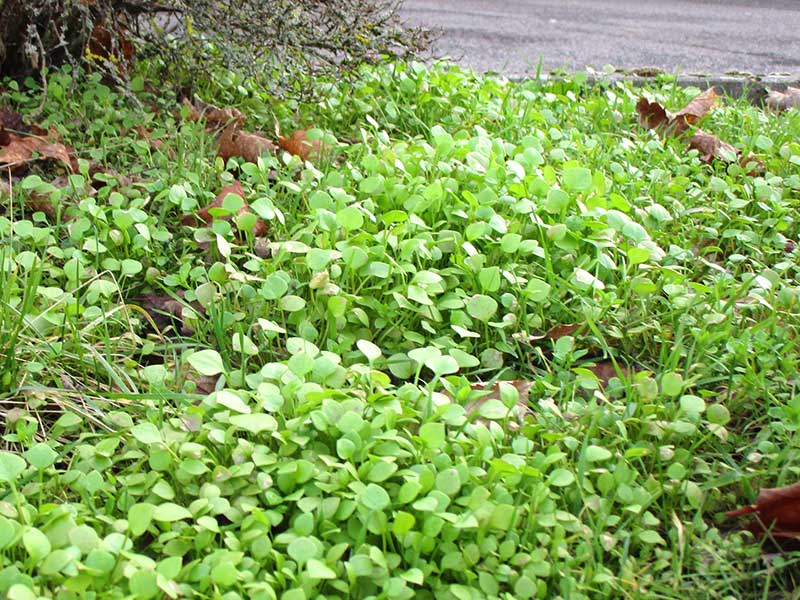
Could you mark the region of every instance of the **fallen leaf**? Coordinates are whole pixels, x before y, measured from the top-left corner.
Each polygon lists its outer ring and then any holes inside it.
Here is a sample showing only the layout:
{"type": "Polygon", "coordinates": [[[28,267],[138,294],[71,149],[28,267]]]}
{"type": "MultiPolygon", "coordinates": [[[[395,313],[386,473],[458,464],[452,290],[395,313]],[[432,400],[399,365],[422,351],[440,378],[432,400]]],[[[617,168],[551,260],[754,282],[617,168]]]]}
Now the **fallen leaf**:
{"type": "Polygon", "coordinates": [[[690,126],[695,124],[699,119],[710,111],[720,97],[716,92],[715,88],[711,87],[693,99],[682,109],[671,117],[671,127],[674,127],[677,134],[681,134],[687,130],[690,126]]]}
{"type": "Polygon", "coordinates": [[[195,383],[196,387],[194,393],[197,394],[206,396],[216,391],[217,382],[219,381],[221,375],[210,376],[202,375],[198,373],[187,373],[186,379],[195,383]]]}
{"type": "MultiPolygon", "coordinates": [[[[232,194],[240,196],[243,200],[243,204],[237,213],[237,217],[251,212],[249,205],[246,199],[245,193],[239,181],[236,181],[232,184],[224,187],[210,204],[197,211],[196,215],[186,215],[181,219],[182,225],[192,226],[196,226],[199,220],[207,224],[211,223],[215,218],[211,211],[217,208],[221,208],[226,197],[232,194]]],[[[260,237],[266,235],[267,231],[267,225],[260,217],[256,222],[251,231],[255,237],[260,237]]],[[[231,216],[220,217],[230,222],[231,216]]]]}
{"type": "Polygon", "coordinates": [[[278,135],[278,143],[280,148],[291,154],[300,157],[303,161],[320,158],[322,150],[322,143],[320,139],[309,140],[307,134],[309,129],[302,129],[294,132],[291,137],[286,137],[278,135]]]}
{"type": "MultiPolygon", "coordinates": [[[[720,97],[712,87],[696,97],[678,112],[673,114],[656,102],[651,102],[643,97],[639,99],[636,107],[639,123],[646,128],[657,130],[663,135],[670,137],[680,137],[690,129],[699,119],[710,111],[720,97]]],[[[689,140],[689,146],[701,153],[701,161],[708,163],[715,159],[730,162],[739,160],[740,150],[709,133],[697,128],[689,140]]],[[[759,160],[749,156],[747,162],[754,162],[761,164],[759,160]]]]}
{"type": "Polygon", "coordinates": [[[229,158],[236,156],[244,158],[247,162],[256,163],[258,158],[263,154],[269,152],[274,152],[278,147],[270,140],[257,134],[247,133],[242,132],[235,125],[229,125],[222,133],[219,140],[219,145],[218,154],[226,163],[229,158]]]}
{"type": "Polygon", "coordinates": [[[20,135],[6,132],[10,141],[0,149],[0,167],[8,167],[13,172],[26,168],[27,163],[37,160],[51,159],[61,162],[70,172],[74,172],[73,162],[70,150],[64,145],[39,136],[20,135]]]}
{"type": "Polygon", "coordinates": [[[133,299],[133,302],[146,311],[151,318],[159,333],[163,334],[169,326],[178,326],[181,334],[186,337],[193,335],[194,329],[186,324],[183,319],[184,307],[202,316],[205,312],[200,304],[195,301],[190,303],[183,300],[183,291],[177,291],[178,298],[161,294],[145,294],[133,299]]]}
{"type": "Polygon", "coordinates": [[[149,144],[152,149],[157,151],[161,149],[163,145],[163,140],[156,138],[152,137],[152,132],[143,125],[138,125],[135,129],[137,136],[137,138],[145,141],[149,144]]]}
{"type": "Polygon", "coordinates": [[[554,340],[561,337],[573,335],[584,326],[580,324],[560,324],[554,326],[550,329],[540,338],[534,338],[537,339],[543,339],[554,340]]]}
{"type": "Polygon", "coordinates": [[[590,364],[584,364],[580,367],[591,371],[597,378],[603,387],[606,387],[612,378],[621,376],[626,379],[629,375],[629,369],[620,365],[615,365],[615,363],[611,361],[601,361],[590,364]]]}
{"type": "Polygon", "coordinates": [[[777,90],[770,90],[766,102],[767,107],[777,111],[787,110],[791,108],[800,108],[800,88],[788,87],[784,93],[777,90]]]}
{"type": "Polygon", "coordinates": [[[19,113],[8,107],[2,107],[0,110],[0,128],[13,130],[17,132],[25,132],[27,129],[23,122],[23,118],[19,113]]]}
{"type": "Polygon", "coordinates": [[[800,482],[788,486],[776,488],[763,488],[759,493],[756,503],[725,513],[729,517],[738,517],[751,514],[755,516],[755,520],[749,522],[745,528],[757,534],[763,534],[768,532],[772,537],[787,537],[791,538],[800,537],[800,482]]]}
{"type": "Polygon", "coordinates": [[[656,102],[651,102],[642,96],[637,103],[636,108],[640,125],[648,129],[659,129],[667,126],[670,121],[670,116],[664,107],[656,102]]]}
{"type": "Polygon", "coordinates": [[[87,48],[91,57],[98,58],[120,65],[124,68],[131,63],[134,53],[134,46],[130,39],[130,34],[125,28],[118,25],[111,25],[111,30],[108,23],[98,23],[93,29],[90,35],[87,48]]]}
{"type": "Polygon", "coordinates": [[[244,124],[245,118],[244,114],[236,108],[220,108],[205,102],[196,97],[192,103],[185,97],[183,103],[191,108],[187,120],[194,121],[204,120],[208,126],[213,128],[226,127],[235,125],[237,128],[244,124]]]}
{"type": "MultiPolygon", "coordinates": [[[[512,412],[520,422],[531,412],[528,402],[530,389],[534,386],[533,382],[526,380],[510,380],[492,383],[474,383],[470,385],[472,391],[468,397],[468,401],[464,407],[467,414],[470,415],[478,411],[489,400],[493,399],[500,400],[500,383],[511,384],[517,391],[519,396],[518,401],[512,412]]],[[[485,423],[481,418],[477,421],[485,423]]]]}
{"type": "MultiPolygon", "coordinates": [[[[25,204],[28,209],[34,212],[41,211],[50,218],[56,217],[56,209],[52,199],[53,193],[41,193],[34,190],[29,190],[27,199],[25,204]]],[[[59,190],[70,186],[68,179],[65,175],[59,175],[49,183],[59,190]]],[[[96,195],[93,189],[92,193],[86,195],[96,195]]]]}
{"type": "Polygon", "coordinates": [[[715,136],[699,129],[694,132],[689,142],[690,148],[698,150],[701,154],[700,159],[704,162],[710,162],[714,159],[720,159],[728,162],[735,161],[739,156],[739,150],[715,136]]]}

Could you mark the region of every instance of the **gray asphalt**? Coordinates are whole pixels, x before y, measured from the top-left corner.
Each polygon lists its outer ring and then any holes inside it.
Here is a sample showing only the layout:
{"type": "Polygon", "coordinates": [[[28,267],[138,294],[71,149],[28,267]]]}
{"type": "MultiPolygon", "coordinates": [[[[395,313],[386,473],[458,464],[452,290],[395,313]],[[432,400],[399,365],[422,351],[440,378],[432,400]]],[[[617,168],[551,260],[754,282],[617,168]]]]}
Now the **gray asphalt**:
{"type": "Polygon", "coordinates": [[[408,23],[441,30],[433,51],[479,71],[496,71],[512,76],[532,75],[541,56],[543,73],[558,69],[576,71],[592,67],[600,71],[607,64],[625,70],[653,65],[679,75],[721,75],[731,71],[747,72],[761,75],[778,74],[800,75],[800,0],[405,0],[400,14],[408,23]]]}

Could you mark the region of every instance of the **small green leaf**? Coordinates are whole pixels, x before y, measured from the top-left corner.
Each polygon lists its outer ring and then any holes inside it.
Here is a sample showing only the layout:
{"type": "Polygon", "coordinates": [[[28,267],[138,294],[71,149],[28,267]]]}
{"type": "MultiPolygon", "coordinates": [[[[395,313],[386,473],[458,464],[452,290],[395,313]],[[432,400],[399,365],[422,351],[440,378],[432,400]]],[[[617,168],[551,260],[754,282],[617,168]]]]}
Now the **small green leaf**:
{"type": "Polygon", "coordinates": [[[495,398],[490,398],[482,403],[478,409],[478,415],[484,419],[493,420],[500,420],[506,418],[511,414],[511,410],[500,400],[495,398]]]}
{"type": "Polygon", "coordinates": [[[162,442],[163,440],[160,430],[152,423],[147,422],[135,425],[131,430],[131,433],[136,440],[143,444],[148,445],[155,443],[162,442]]]}
{"type": "Polygon", "coordinates": [[[248,415],[253,411],[251,409],[247,404],[240,396],[240,395],[230,390],[223,389],[216,392],[215,397],[217,403],[235,412],[248,415]]]}
{"type": "Polygon", "coordinates": [[[643,543],[654,545],[658,544],[662,545],[666,545],[666,543],[662,537],[656,531],[648,530],[644,530],[638,533],[638,537],[643,543]]]}
{"type": "Polygon", "coordinates": [[[691,414],[699,414],[704,412],[706,408],[704,400],[698,396],[692,395],[683,395],[680,399],[680,407],[683,412],[691,414]]]}
{"type": "Polygon", "coordinates": [[[25,457],[32,466],[39,470],[42,470],[52,465],[55,461],[58,455],[48,444],[42,442],[35,445],[27,451],[25,453],[25,457]]]}
{"type": "Polygon", "coordinates": [[[31,559],[37,563],[49,554],[52,550],[52,546],[47,536],[41,530],[34,528],[28,528],[23,534],[22,538],[23,544],[31,559]]]}
{"type": "Polygon", "coordinates": [[[167,502],[156,506],[153,512],[153,519],[162,522],[172,522],[192,518],[191,512],[186,508],[171,502],[167,502]]]}
{"type": "Polygon", "coordinates": [[[336,213],[336,221],[341,227],[348,231],[352,231],[361,228],[364,222],[364,217],[362,211],[355,207],[347,207],[340,210],[336,213]]]}
{"type": "Polygon", "coordinates": [[[547,283],[541,280],[533,278],[529,281],[526,287],[526,292],[531,301],[536,302],[544,302],[548,297],[552,287],[547,283]]]}
{"type": "Polygon", "coordinates": [[[310,558],[306,564],[306,568],[309,575],[312,579],[337,579],[337,573],[318,559],[310,558]]]}
{"type": "Polygon", "coordinates": [[[391,501],[389,494],[380,486],[373,483],[369,483],[360,495],[360,502],[368,509],[374,511],[379,511],[385,509],[390,505],[391,501]]]}
{"type": "Polygon", "coordinates": [[[661,382],[662,392],[669,397],[677,397],[683,390],[683,378],[679,373],[669,372],[662,375],[661,382]]]}
{"type": "Polygon", "coordinates": [[[438,449],[444,447],[446,442],[445,431],[445,427],[443,423],[436,422],[424,423],[420,428],[419,433],[420,437],[429,448],[438,449]]]}
{"type": "Polygon", "coordinates": [[[270,415],[261,413],[254,414],[241,414],[230,417],[230,422],[243,430],[256,434],[266,431],[270,432],[277,431],[278,427],[278,423],[276,419],[270,415]]]}
{"type": "Polygon", "coordinates": [[[313,538],[307,537],[298,537],[290,542],[287,549],[289,556],[298,563],[302,565],[309,561],[311,559],[319,556],[319,547],[313,538]]]}
{"type": "Polygon", "coordinates": [[[467,301],[466,306],[467,311],[470,316],[481,321],[487,321],[494,316],[498,308],[497,302],[492,298],[485,295],[478,294],[473,296],[467,301]]]}
{"type": "Polygon", "coordinates": [[[586,192],[591,190],[593,184],[591,170],[581,167],[564,168],[562,179],[562,184],[567,191],[580,192],[586,192]]]}
{"type": "Polygon", "coordinates": [[[565,487],[570,485],[575,481],[575,477],[573,473],[566,469],[560,468],[553,471],[548,478],[548,484],[557,487],[565,487]]]}
{"type": "Polygon", "coordinates": [[[595,445],[591,445],[586,448],[585,453],[585,457],[588,462],[598,462],[606,460],[612,457],[612,453],[605,448],[595,445]]]}
{"type": "Polygon", "coordinates": [[[26,463],[24,459],[17,455],[6,451],[0,451],[0,481],[4,482],[13,483],[21,473],[23,473],[26,467],[26,463]]]}
{"type": "Polygon", "coordinates": [[[436,376],[440,376],[455,373],[459,370],[459,364],[454,357],[447,355],[440,355],[425,361],[425,366],[429,368],[436,376]]]}
{"type": "Polygon", "coordinates": [[[359,339],[356,343],[357,347],[367,359],[370,364],[381,357],[382,353],[380,348],[373,343],[365,339],[359,339]]]}
{"type": "Polygon", "coordinates": [[[194,353],[188,356],[187,360],[191,366],[201,374],[207,376],[213,376],[224,372],[225,368],[221,356],[217,351],[210,349],[206,349],[194,353]]]}

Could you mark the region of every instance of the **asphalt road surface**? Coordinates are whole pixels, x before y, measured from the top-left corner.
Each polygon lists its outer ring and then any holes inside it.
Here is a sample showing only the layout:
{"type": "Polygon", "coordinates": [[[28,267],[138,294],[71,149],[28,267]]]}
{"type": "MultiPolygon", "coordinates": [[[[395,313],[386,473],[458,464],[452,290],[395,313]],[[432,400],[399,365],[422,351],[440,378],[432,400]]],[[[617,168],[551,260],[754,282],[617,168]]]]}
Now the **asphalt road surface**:
{"type": "Polygon", "coordinates": [[[800,0],[405,0],[400,15],[409,23],[441,31],[433,51],[479,71],[497,71],[513,76],[532,75],[541,56],[543,73],[560,68],[572,71],[593,67],[599,70],[608,65],[626,69],[657,66],[671,73],[686,75],[699,74],[720,75],[733,71],[761,74],[800,74],[800,0]]]}

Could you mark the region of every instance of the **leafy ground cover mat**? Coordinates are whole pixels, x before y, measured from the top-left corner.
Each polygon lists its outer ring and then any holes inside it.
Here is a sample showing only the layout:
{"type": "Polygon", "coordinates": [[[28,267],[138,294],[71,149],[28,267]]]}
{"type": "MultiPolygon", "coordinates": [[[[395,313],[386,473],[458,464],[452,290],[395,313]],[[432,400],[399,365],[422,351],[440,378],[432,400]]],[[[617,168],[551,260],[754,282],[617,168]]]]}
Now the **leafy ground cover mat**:
{"type": "Polygon", "coordinates": [[[665,77],[644,92],[615,81],[588,87],[577,80],[514,83],[441,65],[411,64],[366,68],[355,82],[316,82],[318,103],[277,102],[235,73],[211,73],[190,98],[165,97],[148,86],[146,64],[123,95],[90,74],[51,72],[43,104],[35,84],[6,83],[0,96],[0,240],[0,407],[4,420],[0,470],[0,594],[13,600],[36,598],[474,599],[485,598],[791,598],[797,582],[798,324],[798,205],[800,201],[800,111],[771,111],[677,86],[665,77]],[[713,139],[716,153],[691,141],[700,133],[713,139]]]}

